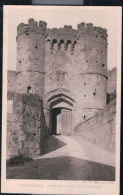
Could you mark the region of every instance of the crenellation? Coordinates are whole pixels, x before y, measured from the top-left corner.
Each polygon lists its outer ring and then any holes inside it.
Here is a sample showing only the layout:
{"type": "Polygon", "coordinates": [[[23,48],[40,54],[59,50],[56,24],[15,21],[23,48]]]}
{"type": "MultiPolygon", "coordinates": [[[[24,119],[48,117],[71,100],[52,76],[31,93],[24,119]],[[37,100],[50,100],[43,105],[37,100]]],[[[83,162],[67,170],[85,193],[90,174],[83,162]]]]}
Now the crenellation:
{"type": "Polygon", "coordinates": [[[20,36],[25,34],[26,36],[30,36],[29,35],[34,33],[37,34],[45,36],[45,34],[47,31],[47,23],[43,21],[39,21],[39,22],[40,23],[36,22],[33,18],[28,20],[28,24],[26,24],[22,23],[17,26],[17,38],[20,36]]]}
{"type": "Polygon", "coordinates": [[[98,42],[102,42],[105,46],[107,42],[107,30],[103,28],[99,27],[92,26],[94,25],[91,23],[86,23],[88,24],[83,23],[79,23],[77,27],[78,27],[77,36],[78,39],[83,37],[83,39],[86,37],[94,40],[98,42]]]}

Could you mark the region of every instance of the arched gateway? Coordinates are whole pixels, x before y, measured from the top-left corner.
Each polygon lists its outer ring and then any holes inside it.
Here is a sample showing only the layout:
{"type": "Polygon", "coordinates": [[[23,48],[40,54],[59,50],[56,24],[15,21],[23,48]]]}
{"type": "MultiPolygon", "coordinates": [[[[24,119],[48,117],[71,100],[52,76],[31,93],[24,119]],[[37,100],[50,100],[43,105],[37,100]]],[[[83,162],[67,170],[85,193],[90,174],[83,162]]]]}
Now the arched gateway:
{"type": "Polygon", "coordinates": [[[44,101],[47,106],[48,107],[50,111],[49,113],[50,117],[49,116],[50,124],[50,130],[51,134],[56,135],[62,134],[63,135],[71,135],[73,131],[72,124],[73,117],[72,115],[74,107],[74,104],[75,102],[73,94],[68,90],[63,88],[59,88],[61,89],[56,89],[52,91],[51,91],[44,95],[44,101]]]}

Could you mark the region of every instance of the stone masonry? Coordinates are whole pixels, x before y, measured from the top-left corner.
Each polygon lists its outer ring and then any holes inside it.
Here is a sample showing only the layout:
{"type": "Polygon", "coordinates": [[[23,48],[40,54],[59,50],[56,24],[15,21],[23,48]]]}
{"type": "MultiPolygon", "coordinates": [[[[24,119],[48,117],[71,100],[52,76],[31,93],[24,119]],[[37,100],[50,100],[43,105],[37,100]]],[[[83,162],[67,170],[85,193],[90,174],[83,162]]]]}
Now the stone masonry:
{"type": "Polygon", "coordinates": [[[108,82],[107,65],[107,30],[100,27],[96,27],[89,23],[88,24],[82,23],[78,24],[77,31],[70,26],[65,25],[63,28],[55,28],[51,29],[47,28],[47,23],[43,21],[36,22],[34,19],[29,19],[28,24],[20,23],[17,28],[17,35],[16,39],[17,43],[17,64],[16,71],[8,71],[8,100],[10,100],[14,110],[10,112],[7,119],[8,125],[8,158],[20,154],[31,157],[34,157],[41,154],[43,147],[43,143],[47,135],[52,135],[52,124],[54,111],[61,112],[62,114],[62,121],[64,118],[64,127],[68,128],[68,125],[72,130],[66,134],[74,134],[77,126],[79,124],[87,121],[96,114],[106,109],[107,105],[107,84],[111,86],[111,78],[108,82]]]}

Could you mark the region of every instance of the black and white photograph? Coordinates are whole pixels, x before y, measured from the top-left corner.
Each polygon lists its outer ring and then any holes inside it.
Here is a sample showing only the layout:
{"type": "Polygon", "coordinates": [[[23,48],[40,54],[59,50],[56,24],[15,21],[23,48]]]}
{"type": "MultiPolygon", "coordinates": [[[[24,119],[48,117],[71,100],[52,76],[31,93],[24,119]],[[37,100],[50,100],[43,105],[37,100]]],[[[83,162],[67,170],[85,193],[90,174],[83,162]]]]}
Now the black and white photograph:
{"type": "MultiPolygon", "coordinates": [[[[9,181],[9,185],[15,181],[37,181],[62,182],[73,181],[78,182],[82,181],[113,182],[114,186],[118,187],[119,172],[120,138],[120,86],[121,78],[120,74],[121,68],[121,7],[104,7],[50,6],[5,6],[4,11],[5,20],[4,25],[3,82],[3,102],[3,116],[2,143],[5,147],[2,151],[3,180],[9,181]]],[[[4,192],[7,192],[4,185],[4,192]]]]}

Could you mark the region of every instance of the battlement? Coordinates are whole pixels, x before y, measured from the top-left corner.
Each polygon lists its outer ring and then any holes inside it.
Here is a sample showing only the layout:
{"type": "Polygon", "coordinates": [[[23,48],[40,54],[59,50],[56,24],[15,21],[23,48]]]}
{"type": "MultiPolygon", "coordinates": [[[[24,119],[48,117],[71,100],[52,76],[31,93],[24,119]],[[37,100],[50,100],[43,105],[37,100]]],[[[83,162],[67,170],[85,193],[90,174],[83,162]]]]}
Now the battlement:
{"type": "Polygon", "coordinates": [[[94,26],[93,25],[92,23],[87,23],[85,24],[84,22],[77,25],[77,30],[73,29],[71,25],[70,26],[66,25],[62,28],[57,28],[49,29],[47,35],[47,40],[49,40],[52,45],[55,41],[56,42],[59,44],[63,41],[66,46],[68,42],[71,42],[72,45],[74,45],[75,42],[77,42],[77,40],[83,37],[89,37],[93,40],[102,42],[103,44],[107,45],[107,30],[103,28],[94,26]]]}
{"type": "Polygon", "coordinates": [[[71,46],[71,54],[73,54],[73,51],[77,40],[76,31],[77,30],[73,29],[71,25],[67,26],[69,25],[64,25],[64,27],[62,28],[57,28],[49,29],[47,37],[47,41],[51,42],[50,43],[50,45],[51,53],[54,47],[54,44],[57,44],[57,49],[60,50],[62,44],[63,46],[64,44],[64,49],[67,50],[69,43],[71,46]]]}
{"type": "Polygon", "coordinates": [[[47,39],[49,39],[51,43],[52,42],[53,42],[54,39],[58,41],[56,42],[60,42],[62,40],[67,43],[68,39],[69,40],[73,43],[77,40],[77,36],[75,35],[77,35],[76,30],[71,27],[73,26],[68,26],[66,25],[62,28],[56,28],[50,29],[48,34],[47,39]]]}
{"type": "Polygon", "coordinates": [[[17,26],[17,37],[22,36],[20,35],[26,34],[27,36],[31,33],[40,34],[45,35],[47,27],[47,23],[43,21],[39,21],[39,22],[40,23],[36,22],[33,18],[28,20],[28,24],[26,24],[22,23],[17,26]]]}
{"type": "Polygon", "coordinates": [[[57,43],[60,43],[62,40],[65,44],[69,41],[73,44],[80,38],[85,37],[85,36],[98,41],[103,42],[106,46],[107,44],[107,30],[103,28],[94,26],[93,25],[92,23],[86,23],[86,24],[83,22],[77,25],[77,30],[73,29],[71,25],[64,25],[64,27],[62,28],[57,28],[47,29],[47,23],[43,21],[40,21],[38,22],[31,18],[31,19],[28,20],[28,24],[26,24],[22,23],[18,25],[17,30],[17,37],[18,37],[24,34],[28,35],[31,33],[40,34],[45,36],[48,41],[49,39],[50,43],[54,42],[55,39],[57,43]]]}
{"type": "Polygon", "coordinates": [[[97,41],[99,40],[105,42],[103,43],[107,43],[107,35],[108,37],[107,33],[107,29],[100,27],[93,26],[93,24],[91,23],[85,23],[87,24],[83,23],[81,23],[76,26],[78,27],[77,30],[78,28],[77,34],[77,38],[83,37],[86,36],[93,38],[91,39],[96,39],[97,41]]]}

